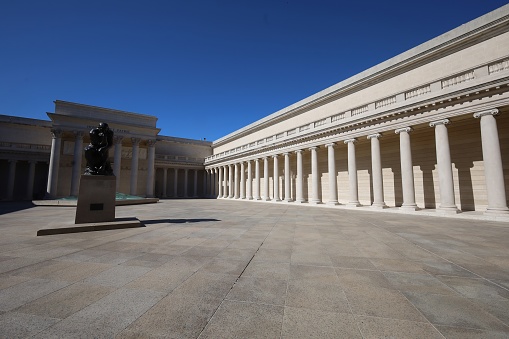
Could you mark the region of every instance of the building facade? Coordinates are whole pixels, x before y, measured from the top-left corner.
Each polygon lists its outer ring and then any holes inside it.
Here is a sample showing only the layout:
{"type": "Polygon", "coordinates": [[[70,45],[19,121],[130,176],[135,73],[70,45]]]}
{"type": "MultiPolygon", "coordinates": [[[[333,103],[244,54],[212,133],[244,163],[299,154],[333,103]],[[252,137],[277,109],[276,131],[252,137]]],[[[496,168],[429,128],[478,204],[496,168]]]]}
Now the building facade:
{"type": "Polygon", "coordinates": [[[188,197],[203,197],[205,174],[203,163],[205,157],[211,154],[211,143],[206,141],[160,136],[156,124],[157,118],[152,116],[56,100],[55,105],[55,112],[48,113],[49,121],[4,116],[0,116],[2,135],[0,143],[0,180],[4,181],[0,195],[3,200],[27,200],[47,198],[60,198],[78,195],[80,175],[84,173],[86,163],[83,150],[89,142],[88,132],[100,122],[106,122],[114,132],[114,144],[109,150],[110,159],[117,181],[117,192],[136,196],[181,198],[188,197]]]}
{"type": "Polygon", "coordinates": [[[509,140],[509,4],[496,10],[251,124],[213,142],[213,154],[205,159],[209,185],[208,195],[229,199],[262,200],[280,202],[360,206],[370,205],[374,208],[396,207],[404,211],[431,208],[446,213],[477,210],[496,215],[508,215],[509,140]]]}
{"type": "Polygon", "coordinates": [[[159,136],[157,117],[55,100],[55,113],[48,113],[50,121],[1,116],[0,159],[1,197],[6,200],[39,198],[45,194],[51,197],[75,196],[85,164],[82,150],[88,141],[88,131],[100,121],[107,122],[115,133],[115,144],[110,153],[119,192],[148,197],[200,197],[330,205],[371,206],[376,209],[391,207],[410,213],[419,209],[430,209],[453,214],[463,211],[482,211],[491,215],[508,215],[509,175],[509,4],[498,9],[227,135],[213,142],[159,136]]]}

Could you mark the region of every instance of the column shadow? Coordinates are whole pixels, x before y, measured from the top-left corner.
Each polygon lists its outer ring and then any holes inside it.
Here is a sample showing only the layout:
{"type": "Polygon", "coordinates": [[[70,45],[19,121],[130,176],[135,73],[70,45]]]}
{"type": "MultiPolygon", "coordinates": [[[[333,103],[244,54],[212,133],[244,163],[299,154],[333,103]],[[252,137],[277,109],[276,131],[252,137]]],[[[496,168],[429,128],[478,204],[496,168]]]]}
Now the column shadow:
{"type": "Polygon", "coordinates": [[[208,222],[220,221],[222,220],[214,219],[209,219],[205,218],[201,219],[171,219],[167,218],[169,219],[159,219],[145,220],[141,220],[139,221],[143,224],[151,224],[172,223],[189,223],[208,222]]]}

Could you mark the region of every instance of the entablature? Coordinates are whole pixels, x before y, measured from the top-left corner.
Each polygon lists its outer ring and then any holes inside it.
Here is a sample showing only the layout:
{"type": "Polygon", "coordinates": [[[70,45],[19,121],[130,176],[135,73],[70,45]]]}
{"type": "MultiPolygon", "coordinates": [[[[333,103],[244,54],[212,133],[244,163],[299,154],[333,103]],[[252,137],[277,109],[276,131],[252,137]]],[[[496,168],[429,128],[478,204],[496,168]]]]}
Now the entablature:
{"type": "Polygon", "coordinates": [[[410,116],[422,111],[434,111],[440,108],[480,99],[485,96],[502,93],[509,91],[509,58],[505,58],[464,71],[453,76],[449,76],[384,98],[375,100],[348,110],[337,113],[290,130],[282,131],[274,135],[210,156],[205,159],[205,166],[252,152],[263,152],[267,149],[289,142],[296,142],[310,138],[315,138],[323,134],[329,134],[339,130],[349,130],[358,126],[373,124],[390,121],[406,116],[410,116]]]}

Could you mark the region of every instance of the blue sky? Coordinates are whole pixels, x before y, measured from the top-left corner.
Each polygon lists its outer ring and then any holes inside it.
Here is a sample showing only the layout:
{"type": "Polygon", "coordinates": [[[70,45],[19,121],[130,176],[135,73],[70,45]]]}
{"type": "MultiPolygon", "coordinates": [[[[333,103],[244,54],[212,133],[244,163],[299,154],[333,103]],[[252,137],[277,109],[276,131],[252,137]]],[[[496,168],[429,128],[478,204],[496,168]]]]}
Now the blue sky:
{"type": "Polygon", "coordinates": [[[2,0],[0,6],[0,114],[48,120],[46,113],[54,111],[54,100],[62,100],[158,116],[161,134],[186,138],[214,140],[467,22],[504,5],[508,1],[488,0],[368,1],[220,0],[143,1],[75,0],[2,0]]]}

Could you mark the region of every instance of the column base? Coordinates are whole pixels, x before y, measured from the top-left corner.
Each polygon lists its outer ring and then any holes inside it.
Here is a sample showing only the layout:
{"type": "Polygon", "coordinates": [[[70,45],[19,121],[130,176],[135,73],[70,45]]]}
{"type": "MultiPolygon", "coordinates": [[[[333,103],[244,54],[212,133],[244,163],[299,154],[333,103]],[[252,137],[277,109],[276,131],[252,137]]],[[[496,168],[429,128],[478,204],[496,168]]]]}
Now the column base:
{"type": "Polygon", "coordinates": [[[284,202],[293,202],[293,200],[291,199],[284,199],[284,202]]]}
{"type": "Polygon", "coordinates": [[[420,209],[416,206],[418,205],[402,205],[400,208],[400,210],[407,211],[407,212],[416,211],[420,209]]]}
{"type": "Polygon", "coordinates": [[[436,211],[437,213],[444,214],[457,214],[462,212],[458,210],[456,206],[452,206],[450,207],[439,207],[436,211]]]}
{"type": "Polygon", "coordinates": [[[297,199],[299,200],[295,200],[296,205],[297,204],[300,204],[307,203],[307,201],[303,199],[297,199]]]}
{"type": "Polygon", "coordinates": [[[308,204],[313,204],[317,205],[318,204],[322,204],[322,201],[318,200],[312,200],[308,202],[310,203],[308,204]]]}
{"type": "Polygon", "coordinates": [[[384,203],[373,203],[371,206],[372,209],[385,209],[389,207],[384,203]]]}
{"type": "Polygon", "coordinates": [[[253,197],[247,197],[246,200],[254,200],[253,197]]]}
{"type": "Polygon", "coordinates": [[[509,210],[506,206],[506,208],[499,208],[501,209],[493,208],[489,208],[483,213],[486,215],[492,215],[490,216],[497,215],[501,215],[505,216],[509,214],[509,210]]]}
{"type": "Polygon", "coordinates": [[[327,205],[331,205],[334,206],[339,205],[339,203],[336,199],[335,201],[329,201],[328,200],[327,205]]]}
{"type": "Polygon", "coordinates": [[[354,202],[349,202],[348,201],[347,206],[352,207],[358,207],[363,206],[357,201],[352,201],[354,202]]]}

